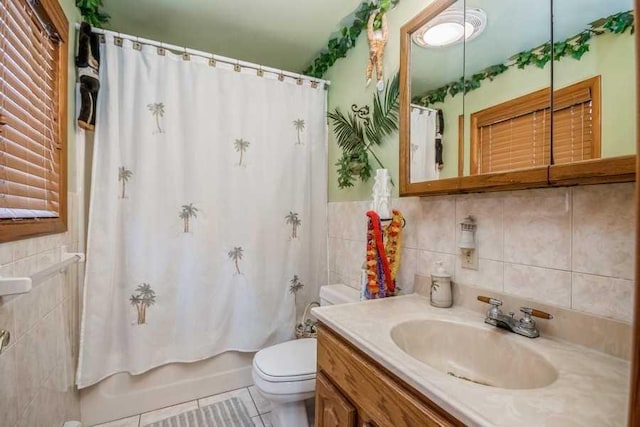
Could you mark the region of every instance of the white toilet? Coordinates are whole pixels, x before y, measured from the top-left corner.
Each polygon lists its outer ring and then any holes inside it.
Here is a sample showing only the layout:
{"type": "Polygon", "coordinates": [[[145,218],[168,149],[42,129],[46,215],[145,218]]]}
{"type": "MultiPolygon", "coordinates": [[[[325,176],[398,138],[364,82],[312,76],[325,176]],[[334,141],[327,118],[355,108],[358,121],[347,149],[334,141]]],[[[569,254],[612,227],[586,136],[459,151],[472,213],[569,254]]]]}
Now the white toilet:
{"type": "MultiPolygon", "coordinates": [[[[252,374],[255,386],[264,397],[271,402],[272,407],[271,416],[274,427],[309,427],[304,400],[311,398],[315,393],[316,363],[316,338],[311,338],[289,341],[265,348],[254,356],[252,374]]],[[[320,294],[321,305],[333,305],[359,301],[360,295],[358,291],[345,285],[338,284],[321,287],[320,294]]]]}

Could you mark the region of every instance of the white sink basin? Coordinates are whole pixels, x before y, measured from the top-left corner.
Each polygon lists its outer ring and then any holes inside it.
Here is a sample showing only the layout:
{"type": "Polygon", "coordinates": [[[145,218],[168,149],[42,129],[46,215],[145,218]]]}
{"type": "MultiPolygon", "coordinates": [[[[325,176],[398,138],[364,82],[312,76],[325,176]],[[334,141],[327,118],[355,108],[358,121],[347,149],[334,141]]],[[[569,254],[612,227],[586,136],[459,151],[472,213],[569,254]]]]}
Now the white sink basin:
{"type": "Polygon", "coordinates": [[[404,322],[391,329],[391,338],[398,347],[413,358],[451,376],[464,380],[488,386],[509,389],[532,389],[544,387],[554,382],[558,376],[557,370],[541,355],[521,344],[515,339],[498,330],[489,330],[461,323],[425,319],[404,322]]]}

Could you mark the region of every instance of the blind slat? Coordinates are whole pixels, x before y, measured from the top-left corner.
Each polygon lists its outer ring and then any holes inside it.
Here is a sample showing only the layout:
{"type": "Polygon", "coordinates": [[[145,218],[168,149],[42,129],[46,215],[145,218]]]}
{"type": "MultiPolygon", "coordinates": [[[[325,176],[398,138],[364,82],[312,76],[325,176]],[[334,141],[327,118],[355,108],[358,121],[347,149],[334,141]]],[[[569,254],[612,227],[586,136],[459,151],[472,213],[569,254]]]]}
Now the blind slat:
{"type": "Polygon", "coordinates": [[[51,189],[55,191],[59,191],[58,176],[49,176],[46,178],[38,177],[16,170],[8,168],[4,168],[0,173],[0,181],[4,181],[4,180],[20,184],[29,185],[37,188],[46,189],[51,189]]]}
{"type": "Polygon", "coordinates": [[[34,153],[24,148],[17,144],[11,143],[6,143],[4,149],[4,153],[17,157],[30,164],[43,169],[48,170],[54,169],[48,164],[57,165],[57,159],[51,158],[50,153],[44,152],[40,154],[34,153]]]}
{"type": "Polygon", "coordinates": [[[0,207],[5,208],[23,209],[44,210],[48,210],[48,206],[46,200],[24,197],[7,194],[3,194],[0,198],[0,207]]]}
{"type": "Polygon", "coordinates": [[[3,167],[14,169],[23,172],[27,174],[46,179],[48,176],[49,170],[41,166],[35,165],[30,163],[24,159],[15,156],[3,150],[2,156],[0,156],[0,165],[3,165],[3,167]]]}
{"type": "Polygon", "coordinates": [[[48,135],[42,133],[37,130],[33,129],[26,123],[14,117],[6,111],[5,112],[7,119],[7,125],[3,126],[2,131],[2,135],[9,134],[12,129],[29,139],[41,145],[45,149],[49,151],[53,151],[49,145],[54,143],[56,141],[52,141],[52,135],[48,134],[48,135]]]}
{"type": "MultiPolygon", "coordinates": [[[[43,153],[43,147],[42,142],[35,141],[31,139],[27,136],[20,133],[16,130],[6,126],[1,129],[3,134],[7,136],[4,140],[3,144],[13,144],[18,145],[36,154],[43,153]]],[[[59,150],[55,150],[54,154],[56,154],[54,158],[59,160],[59,150]]]]}

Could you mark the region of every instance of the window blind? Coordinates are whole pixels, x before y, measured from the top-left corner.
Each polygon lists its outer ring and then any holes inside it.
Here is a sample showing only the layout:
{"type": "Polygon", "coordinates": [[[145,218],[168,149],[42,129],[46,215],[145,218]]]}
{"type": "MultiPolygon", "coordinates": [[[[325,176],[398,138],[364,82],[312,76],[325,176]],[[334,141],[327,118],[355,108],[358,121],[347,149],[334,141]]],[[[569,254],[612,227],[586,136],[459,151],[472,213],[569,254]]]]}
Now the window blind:
{"type": "Polygon", "coordinates": [[[51,37],[26,0],[0,0],[0,148],[0,219],[22,219],[59,216],[60,194],[60,131],[58,115],[58,96],[57,63],[59,42],[51,37]]]}

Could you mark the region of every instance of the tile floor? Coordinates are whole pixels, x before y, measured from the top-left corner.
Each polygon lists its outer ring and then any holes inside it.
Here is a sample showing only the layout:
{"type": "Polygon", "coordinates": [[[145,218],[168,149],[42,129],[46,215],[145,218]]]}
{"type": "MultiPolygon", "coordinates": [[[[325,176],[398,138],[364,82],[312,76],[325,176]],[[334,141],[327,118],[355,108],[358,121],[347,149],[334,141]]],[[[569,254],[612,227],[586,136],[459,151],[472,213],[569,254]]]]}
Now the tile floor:
{"type": "Polygon", "coordinates": [[[261,396],[257,391],[253,385],[249,387],[235,390],[179,404],[126,418],[94,426],[95,427],[142,427],[146,425],[181,413],[212,404],[219,401],[234,397],[239,398],[245,405],[253,422],[255,427],[272,427],[270,415],[271,408],[270,403],[261,396]]]}

